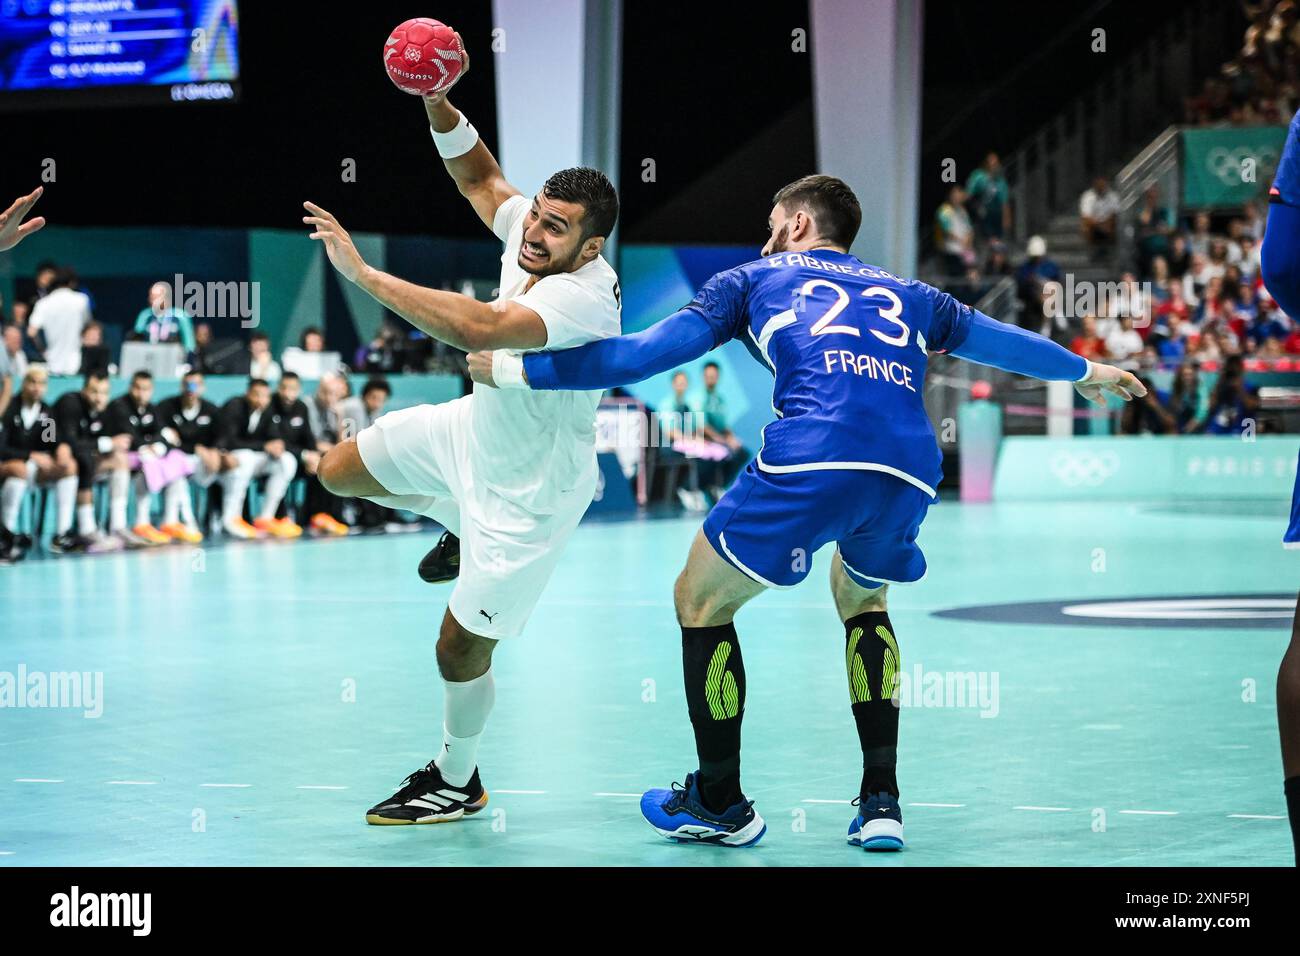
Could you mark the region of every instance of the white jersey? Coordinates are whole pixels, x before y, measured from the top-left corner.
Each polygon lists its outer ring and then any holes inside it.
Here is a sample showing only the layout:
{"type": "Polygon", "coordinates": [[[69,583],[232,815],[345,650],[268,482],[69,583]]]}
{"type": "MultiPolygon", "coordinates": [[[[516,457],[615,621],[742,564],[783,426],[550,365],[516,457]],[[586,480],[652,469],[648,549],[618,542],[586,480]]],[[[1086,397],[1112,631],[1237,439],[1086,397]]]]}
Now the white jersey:
{"type": "Polygon", "coordinates": [[[50,373],[57,375],[76,375],[80,369],[82,356],[81,335],[85,325],[92,319],[89,298],[85,293],[62,286],[38,300],[32,308],[29,325],[31,335],[43,330],[46,343],[45,357],[50,373]]]}
{"type": "MultiPolygon", "coordinates": [[[[595,412],[601,393],[589,391],[534,391],[526,389],[498,389],[479,386],[472,394],[470,456],[473,478],[527,510],[542,515],[565,509],[565,495],[584,484],[595,472],[595,412]]],[[[540,351],[558,350],[621,334],[621,305],[616,272],[599,256],[574,272],[545,276],[524,292],[531,275],[520,267],[517,261],[531,199],[518,194],[501,205],[495,214],[493,232],[505,242],[497,301],[516,301],[538,313],[547,329],[547,344],[540,351]]]]}

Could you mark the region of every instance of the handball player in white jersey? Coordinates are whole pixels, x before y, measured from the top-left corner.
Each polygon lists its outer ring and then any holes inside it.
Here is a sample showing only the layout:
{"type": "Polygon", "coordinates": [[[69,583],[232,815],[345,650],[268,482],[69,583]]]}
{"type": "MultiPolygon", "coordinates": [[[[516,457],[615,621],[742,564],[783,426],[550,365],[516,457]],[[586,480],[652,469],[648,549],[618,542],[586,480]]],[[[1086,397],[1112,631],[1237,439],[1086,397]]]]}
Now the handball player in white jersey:
{"type": "MultiPolygon", "coordinates": [[[[441,558],[443,580],[457,578],[437,641],[437,660],[445,688],[444,740],[437,758],[408,777],[396,793],[367,812],[367,822],[379,824],[445,823],[482,810],[488,800],[477,769],[478,744],[495,697],[491,660],[497,641],[519,636],[570,536],[591,501],[596,487],[595,416],[599,392],[534,392],[524,389],[478,389],[455,401],[394,411],[326,453],[318,469],[321,482],[334,494],[359,497],[435,518],[450,532],[424,563],[441,558]]],[[[366,265],[335,216],[309,202],[305,219],[339,273],[426,334],[465,351],[500,348],[510,352],[563,349],[621,333],[620,296],[616,273],[600,254],[619,212],[616,191],[602,172],[582,167],[558,171],[530,198],[512,186],[468,120],[446,100],[445,92],[424,99],[434,142],[459,190],[504,245],[498,299],[489,305],[463,295],[416,286],[366,265]]]]}

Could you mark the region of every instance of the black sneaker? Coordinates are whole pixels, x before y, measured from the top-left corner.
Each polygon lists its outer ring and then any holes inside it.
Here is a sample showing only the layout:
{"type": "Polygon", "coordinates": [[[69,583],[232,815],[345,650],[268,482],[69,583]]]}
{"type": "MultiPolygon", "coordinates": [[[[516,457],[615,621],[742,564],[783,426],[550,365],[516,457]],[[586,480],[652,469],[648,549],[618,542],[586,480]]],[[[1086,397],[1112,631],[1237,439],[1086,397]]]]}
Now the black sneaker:
{"type": "Polygon", "coordinates": [[[440,583],[456,579],[459,573],[460,553],[460,543],[459,538],[447,530],[435,545],[420,562],[418,572],[421,579],[427,583],[440,583]]]}
{"type": "Polygon", "coordinates": [[[50,552],[58,554],[78,553],[86,549],[88,539],[83,539],[69,531],[53,537],[50,543],[50,552]]]}
{"type": "Polygon", "coordinates": [[[426,767],[408,776],[401,787],[393,796],[370,809],[366,816],[367,823],[375,825],[406,825],[451,822],[476,813],[483,809],[488,801],[488,795],[481,784],[477,767],[466,785],[459,787],[450,785],[443,778],[435,763],[431,761],[426,767]]]}
{"type": "Polygon", "coordinates": [[[32,537],[22,534],[11,534],[6,531],[4,535],[0,537],[0,563],[7,564],[16,564],[24,558],[32,546],[32,537]]]}

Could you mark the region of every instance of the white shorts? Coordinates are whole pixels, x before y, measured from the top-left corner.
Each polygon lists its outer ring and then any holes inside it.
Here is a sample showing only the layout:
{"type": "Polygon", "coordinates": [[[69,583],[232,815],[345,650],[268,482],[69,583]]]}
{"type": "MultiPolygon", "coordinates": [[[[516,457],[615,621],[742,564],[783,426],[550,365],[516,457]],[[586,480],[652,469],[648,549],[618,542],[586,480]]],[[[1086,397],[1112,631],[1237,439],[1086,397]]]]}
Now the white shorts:
{"type": "Polygon", "coordinates": [[[447,403],[419,406],[387,413],[356,435],[358,451],[369,473],[394,496],[412,498],[401,503],[374,497],[378,503],[401,507],[436,519],[460,538],[460,571],[448,605],[456,621],[469,632],[495,640],[519,635],[535,607],[570,537],[591,502],[595,489],[594,473],[589,487],[575,490],[568,510],[544,516],[530,512],[474,480],[470,465],[469,440],[469,395],[447,403]]]}

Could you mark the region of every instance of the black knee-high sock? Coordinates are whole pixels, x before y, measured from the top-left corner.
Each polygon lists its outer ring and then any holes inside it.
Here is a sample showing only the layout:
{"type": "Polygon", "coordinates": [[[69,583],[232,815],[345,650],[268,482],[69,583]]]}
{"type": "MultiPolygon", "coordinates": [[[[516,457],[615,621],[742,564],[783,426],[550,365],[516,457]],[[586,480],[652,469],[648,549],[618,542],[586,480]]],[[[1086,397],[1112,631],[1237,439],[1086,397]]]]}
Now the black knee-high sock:
{"type": "Polygon", "coordinates": [[[846,661],[852,710],[863,755],[863,775],[860,793],[865,796],[884,790],[898,797],[896,769],[899,713],[893,699],[896,690],[901,658],[887,612],[865,612],[846,621],[846,661]]]}
{"type": "Polygon", "coordinates": [[[723,811],[743,798],[740,786],[740,745],[745,693],[745,678],[742,656],[733,623],[708,627],[682,627],[684,676],[688,710],[695,734],[704,803],[710,810],[723,811]]]}

